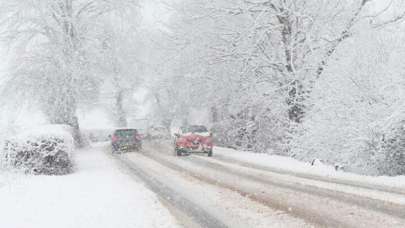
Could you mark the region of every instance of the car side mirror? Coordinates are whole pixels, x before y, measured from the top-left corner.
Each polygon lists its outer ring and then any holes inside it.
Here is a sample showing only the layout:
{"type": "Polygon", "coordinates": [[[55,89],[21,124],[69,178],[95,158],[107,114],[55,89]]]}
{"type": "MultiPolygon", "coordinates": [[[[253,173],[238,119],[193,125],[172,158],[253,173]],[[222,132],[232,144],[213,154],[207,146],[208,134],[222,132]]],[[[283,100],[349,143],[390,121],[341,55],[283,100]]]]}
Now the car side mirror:
{"type": "Polygon", "coordinates": [[[108,138],[111,139],[112,137],[112,135],[108,135],[108,138]]]}
{"type": "Polygon", "coordinates": [[[212,137],[213,135],[212,131],[211,133],[210,131],[209,136],[212,137]]]}

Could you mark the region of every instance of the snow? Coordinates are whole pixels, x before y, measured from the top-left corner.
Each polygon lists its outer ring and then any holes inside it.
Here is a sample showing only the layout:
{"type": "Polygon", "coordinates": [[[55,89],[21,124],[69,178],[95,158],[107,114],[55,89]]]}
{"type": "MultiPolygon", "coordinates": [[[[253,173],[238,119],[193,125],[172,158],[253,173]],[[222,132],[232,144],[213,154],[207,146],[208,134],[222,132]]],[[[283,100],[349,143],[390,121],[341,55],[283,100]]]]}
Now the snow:
{"type": "MultiPolygon", "coordinates": [[[[288,211],[288,213],[312,221],[319,219],[326,223],[328,227],[344,226],[367,227],[378,224],[382,227],[402,227],[404,221],[400,221],[377,211],[372,210],[368,203],[362,206],[345,201],[346,195],[341,195],[336,192],[348,193],[354,197],[358,197],[367,201],[369,197],[381,200],[388,205],[392,202],[404,204],[404,196],[400,202],[399,197],[375,191],[367,192],[363,189],[341,185],[335,185],[331,183],[296,177],[291,175],[284,175],[241,166],[231,162],[221,162],[218,154],[210,157],[196,155],[179,158],[172,155],[172,152],[165,147],[155,146],[148,152],[146,144],[144,148],[150,155],[145,156],[149,158],[159,158],[155,160],[167,167],[177,170],[177,176],[184,175],[191,180],[195,177],[200,177],[204,182],[231,189],[236,190],[243,195],[267,204],[273,209],[288,211]],[[330,197],[324,192],[330,192],[330,197]],[[154,156],[152,150],[156,150],[154,156]]],[[[154,170],[158,174],[156,178],[180,189],[182,196],[192,195],[193,202],[200,202],[197,204],[203,206],[208,204],[209,212],[217,216],[223,221],[231,221],[226,224],[230,227],[287,227],[291,220],[287,218],[278,218],[267,214],[253,223],[249,218],[256,218],[254,213],[251,217],[250,213],[255,211],[253,205],[240,199],[233,198],[232,205],[225,213],[221,213],[222,207],[227,207],[226,201],[231,194],[226,192],[217,199],[210,194],[209,186],[201,190],[192,190],[193,184],[184,184],[179,180],[167,176],[170,172],[151,165],[144,170],[154,170]],[[242,214],[243,205],[235,206],[239,203],[245,204],[250,210],[244,215],[238,215],[238,208],[242,214]],[[220,202],[220,206],[212,206],[212,202],[220,202]],[[280,219],[282,225],[278,226],[280,219]]],[[[143,166],[148,162],[136,153],[127,155],[139,165],[143,166]]],[[[294,227],[303,227],[302,223],[294,227]]]]}
{"type": "Polygon", "coordinates": [[[192,133],[188,133],[182,134],[185,136],[196,135],[206,137],[210,136],[210,133],[208,132],[194,132],[192,133]]]}
{"type": "Polygon", "coordinates": [[[0,173],[0,227],[21,228],[46,228],[50,227],[67,228],[86,228],[95,227],[99,228],[150,227],[177,227],[175,220],[161,204],[155,195],[130,177],[122,173],[114,162],[103,151],[104,147],[101,143],[93,148],[77,151],[74,157],[77,165],[77,171],[73,174],[65,176],[26,176],[13,173],[0,173]]]}
{"type": "MultiPolygon", "coordinates": [[[[238,192],[199,180],[189,174],[193,172],[179,172],[173,169],[164,166],[154,160],[137,153],[129,153],[123,156],[135,163],[153,179],[159,180],[162,184],[162,188],[167,187],[176,191],[183,197],[189,200],[208,213],[223,222],[229,227],[245,227],[266,228],[270,227],[274,228],[283,227],[313,227],[300,218],[296,218],[276,208],[272,208],[252,200],[247,197],[241,196],[238,192]]],[[[177,165],[182,164],[183,160],[179,160],[169,154],[163,155],[169,151],[163,149],[162,158],[178,162],[177,165]]],[[[149,153],[156,148],[149,145],[145,145],[145,150],[149,153]]],[[[193,164],[191,170],[196,169],[202,171],[197,165],[193,164]]],[[[210,168],[204,169],[205,174],[210,173],[210,168]]]]}
{"type": "Polygon", "coordinates": [[[14,142],[23,142],[29,140],[34,141],[47,138],[53,137],[61,139],[63,139],[64,143],[68,148],[69,152],[73,151],[74,149],[74,141],[72,135],[73,131],[70,126],[66,125],[53,125],[49,124],[51,125],[44,125],[38,126],[22,131],[21,133],[11,137],[8,139],[14,142]]]}
{"type": "Polygon", "coordinates": [[[389,187],[402,188],[405,192],[405,176],[387,177],[389,176],[370,176],[362,175],[340,171],[336,171],[333,167],[320,163],[316,164],[313,167],[310,163],[299,161],[293,158],[275,155],[271,155],[263,153],[257,153],[238,151],[233,149],[218,147],[214,147],[214,154],[224,157],[261,166],[287,171],[294,173],[299,173],[310,174],[316,176],[331,178],[346,181],[353,181],[359,183],[379,185],[389,187]]]}

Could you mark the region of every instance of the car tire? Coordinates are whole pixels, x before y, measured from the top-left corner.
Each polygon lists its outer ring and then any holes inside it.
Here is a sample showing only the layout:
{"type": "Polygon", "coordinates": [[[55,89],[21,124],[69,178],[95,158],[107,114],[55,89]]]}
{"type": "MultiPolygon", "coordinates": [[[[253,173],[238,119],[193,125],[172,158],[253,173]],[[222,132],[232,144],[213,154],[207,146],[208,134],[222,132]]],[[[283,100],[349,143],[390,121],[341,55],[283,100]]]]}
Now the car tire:
{"type": "Polygon", "coordinates": [[[213,155],[213,151],[211,150],[207,152],[207,156],[210,157],[214,156],[213,155]]]}
{"type": "Polygon", "coordinates": [[[182,156],[182,153],[180,149],[176,148],[175,149],[175,155],[178,156],[182,156]]]}

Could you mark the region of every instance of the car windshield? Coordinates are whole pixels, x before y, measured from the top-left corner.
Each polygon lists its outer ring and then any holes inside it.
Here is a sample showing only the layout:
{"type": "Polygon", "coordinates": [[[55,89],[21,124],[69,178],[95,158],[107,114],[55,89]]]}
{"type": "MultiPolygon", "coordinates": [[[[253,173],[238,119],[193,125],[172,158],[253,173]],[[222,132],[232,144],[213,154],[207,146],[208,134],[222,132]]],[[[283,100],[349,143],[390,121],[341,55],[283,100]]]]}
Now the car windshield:
{"type": "Polygon", "coordinates": [[[208,131],[206,127],[205,126],[197,125],[192,125],[186,128],[182,128],[184,129],[183,132],[187,133],[185,132],[200,133],[206,132],[208,131]]]}
{"type": "Polygon", "coordinates": [[[120,130],[116,130],[114,134],[115,135],[121,137],[128,137],[133,136],[137,134],[137,130],[135,129],[124,129],[120,130]]]}

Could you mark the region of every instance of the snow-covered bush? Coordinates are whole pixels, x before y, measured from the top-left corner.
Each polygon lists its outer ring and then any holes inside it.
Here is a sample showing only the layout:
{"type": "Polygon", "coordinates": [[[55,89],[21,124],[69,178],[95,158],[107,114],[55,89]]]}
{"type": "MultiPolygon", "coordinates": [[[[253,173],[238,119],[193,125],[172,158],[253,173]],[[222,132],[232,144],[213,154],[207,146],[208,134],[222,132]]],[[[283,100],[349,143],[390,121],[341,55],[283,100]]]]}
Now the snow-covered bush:
{"type": "Polygon", "coordinates": [[[259,105],[252,105],[235,115],[231,114],[221,120],[214,123],[212,127],[216,144],[246,151],[252,151],[262,153],[268,153],[272,154],[285,155],[288,150],[288,144],[290,132],[292,128],[292,124],[288,122],[287,111],[287,106],[283,104],[283,102],[273,99],[272,102],[263,103],[262,101],[259,105]]]}
{"type": "Polygon", "coordinates": [[[71,132],[70,127],[63,125],[49,125],[22,133],[13,137],[8,138],[5,143],[1,159],[2,167],[9,169],[15,169],[30,174],[58,175],[62,175],[70,173],[73,171],[73,166],[71,158],[71,154],[74,148],[74,141],[71,132]]]}
{"type": "Polygon", "coordinates": [[[380,173],[392,176],[399,175],[405,175],[405,121],[402,121],[397,128],[392,130],[390,134],[384,138],[382,145],[382,153],[383,157],[380,164],[379,169],[380,173]]]}

